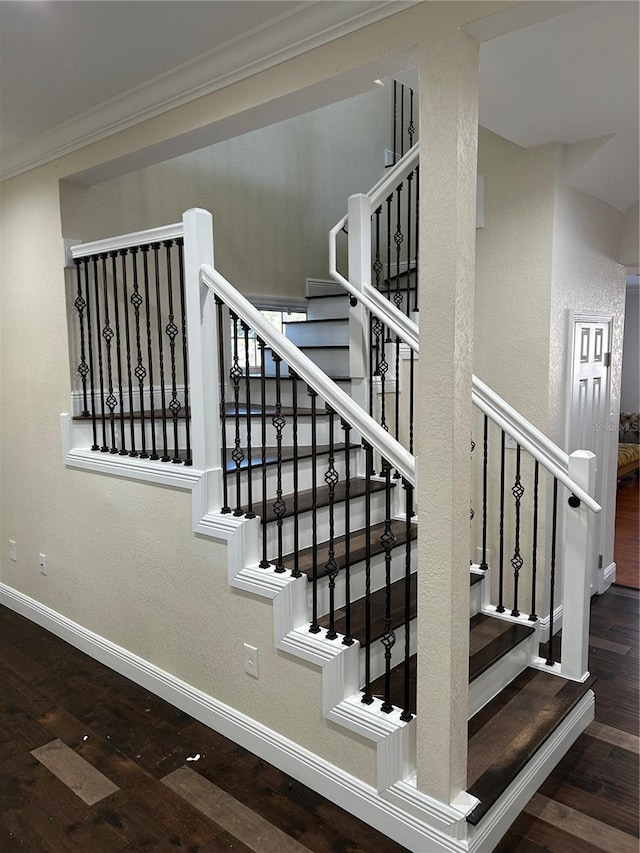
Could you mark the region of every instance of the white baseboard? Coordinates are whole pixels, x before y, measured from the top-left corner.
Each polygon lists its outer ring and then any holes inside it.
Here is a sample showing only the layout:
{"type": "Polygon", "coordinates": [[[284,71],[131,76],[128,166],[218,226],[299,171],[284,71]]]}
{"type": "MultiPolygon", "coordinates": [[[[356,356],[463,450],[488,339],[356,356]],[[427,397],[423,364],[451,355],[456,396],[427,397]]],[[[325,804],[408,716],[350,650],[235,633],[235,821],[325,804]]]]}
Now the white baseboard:
{"type": "Polygon", "coordinates": [[[475,802],[470,797],[457,807],[435,801],[422,794],[405,781],[380,794],[375,788],[255,720],[198,689],[140,657],[5,584],[0,583],[0,603],[22,615],[218,732],[272,764],[416,853],[467,853],[465,817],[475,802]]]}
{"type": "Polygon", "coordinates": [[[607,566],[604,570],[603,575],[603,587],[601,591],[601,594],[605,592],[616,580],[617,566],[615,561],[607,566]]]}

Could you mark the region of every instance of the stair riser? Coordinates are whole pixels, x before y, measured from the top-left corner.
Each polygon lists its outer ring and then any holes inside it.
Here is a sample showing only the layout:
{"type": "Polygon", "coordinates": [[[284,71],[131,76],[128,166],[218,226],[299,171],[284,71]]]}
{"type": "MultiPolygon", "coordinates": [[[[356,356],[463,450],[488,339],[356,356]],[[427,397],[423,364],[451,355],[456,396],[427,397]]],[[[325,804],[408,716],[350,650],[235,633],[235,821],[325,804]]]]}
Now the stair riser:
{"type": "Polygon", "coordinates": [[[287,338],[299,347],[312,346],[320,346],[325,347],[349,345],[349,319],[343,319],[333,319],[329,322],[316,323],[312,322],[308,323],[301,322],[285,324],[285,333],[287,338]]]}
{"type": "Polygon", "coordinates": [[[307,318],[310,320],[323,319],[339,319],[348,317],[349,311],[349,298],[345,295],[338,295],[334,296],[328,296],[316,299],[312,298],[308,298],[307,307],[307,318]]]}
{"type": "MultiPolygon", "coordinates": [[[[308,394],[306,383],[301,380],[297,382],[298,394],[297,403],[299,408],[311,408],[311,399],[308,394]]],[[[286,407],[293,406],[293,394],[292,390],[294,383],[290,380],[281,383],[281,404],[286,407]]],[[[261,381],[259,377],[250,377],[250,388],[251,400],[254,405],[261,400],[261,381]]],[[[267,377],[265,391],[268,404],[275,405],[275,391],[276,383],[273,377],[267,377]]],[[[349,394],[350,380],[343,380],[336,383],[349,394]]],[[[229,403],[233,398],[232,390],[226,389],[226,398],[229,403]]],[[[243,385],[240,390],[242,403],[246,400],[245,389],[243,385]]]]}
{"type": "Polygon", "coordinates": [[[499,660],[495,662],[492,667],[469,684],[469,718],[475,714],[517,677],[520,673],[530,665],[538,654],[539,642],[539,633],[535,631],[499,660]]]}
{"type": "MultiPolygon", "coordinates": [[[[240,417],[236,426],[235,419],[229,415],[226,419],[226,432],[227,448],[233,448],[237,437],[242,448],[246,448],[247,444],[248,430],[247,417],[240,417]]],[[[308,446],[312,445],[312,426],[310,416],[299,416],[297,426],[298,444],[308,446]]],[[[251,439],[254,458],[257,447],[259,453],[262,443],[262,425],[260,416],[251,416],[251,439]]],[[[329,444],[329,417],[318,417],[316,424],[316,444],[329,444]]],[[[282,430],[282,444],[286,447],[293,447],[293,416],[286,413],[284,426],[282,430]]],[[[274,415],[268,414],[266,421],[266,446],[275,447],[277,442],[277,431],[271,422],[274,415]]],[[[342,444],[344,437],[344,432],[335,418],[334,423],[334,442],[342,444]]],[[[351,441],[359,440],[352,432],[351,441]]]]}
{"type": "MultiPolygon", "coordinates": [[[[363,561],[351,567],[350,575],[351,601],[355,601],[365,596],[366,574],[365,565],[363,561]]],[[[384,554],[380,554],[371,559],[371,593],[384,587],[386,574],[384,554]]],[[[405,550],[403,545],[393,551],[391,574],[392,583],[403,578],[406,571],[405,550]]],[[[325,577],[318,581],[318,617],[324,616],[330,612],[330,599],[329,580],[325,577]]],[[[338,610],[346,605],[346,571],[339,572],[335,582],[335,601],[334,608],[338,610]]],[[[412,543],[411,564],[412,574],[417,570],[417,551],[416,542],[412,543]]],[[[308,601],[309,613],[312,614],[313,598],[312,584],[309,583],[308,594],[308,601]]]]}
{"type": "MultiPolygon", "coordinates": [[[[313,349],[305,350],[305,353],[319,368],[330,376],[346,376],[350,375],[350,367],[349,352],[345,349],[333,350],[330,348],[323,348],[313,349]]],[[[276,376],[275,363],[269,350],[265,350],[265,371],[267,376],[276,376]]],[[[281,364],[281,376],[288,376],[288,367],[283,361],[281,364]]]]}

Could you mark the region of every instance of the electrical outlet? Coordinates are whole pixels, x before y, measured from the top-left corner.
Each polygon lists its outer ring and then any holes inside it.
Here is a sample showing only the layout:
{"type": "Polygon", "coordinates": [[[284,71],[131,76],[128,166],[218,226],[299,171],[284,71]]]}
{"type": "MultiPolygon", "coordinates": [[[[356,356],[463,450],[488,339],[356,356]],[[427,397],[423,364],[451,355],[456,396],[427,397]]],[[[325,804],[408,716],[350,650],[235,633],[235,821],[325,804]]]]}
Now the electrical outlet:
{"type": "Polygon", "coordinates": [[[245,643],[243,647],[244,649],[244,668],[246,673],[253,677],[258,678],[258,649],[251,645],[245,643]]]}
{"type": "Polygon", "coordinates": [[[39,553],[39,570],[42,575],[47,575],[46,557],[43,553],[39,553]]]}

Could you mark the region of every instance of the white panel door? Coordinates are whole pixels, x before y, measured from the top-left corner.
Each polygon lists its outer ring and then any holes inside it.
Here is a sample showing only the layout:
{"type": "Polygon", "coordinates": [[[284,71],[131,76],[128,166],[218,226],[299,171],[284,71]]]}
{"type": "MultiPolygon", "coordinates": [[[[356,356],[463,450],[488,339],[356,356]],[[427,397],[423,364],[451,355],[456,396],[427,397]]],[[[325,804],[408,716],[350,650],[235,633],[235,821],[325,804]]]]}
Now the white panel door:
{"type": "MultiPolygon", "coordinates": [[[[591,450],[597,456],[597,472],[594,498],[602,505],[606,502],[605,462],[611,437],[611,425],[609,415],[610,353],[611,323],[605,320],[601,321],[576,319],[574,327],[571,399],[572,403],[569,452],[579,449],[591,450]]],[[[594,516],[593,553],[591,559],[592,593],[601,591],[601,585],[604,524],[607,512],[603,505],[603,511],[594,516]]]]}

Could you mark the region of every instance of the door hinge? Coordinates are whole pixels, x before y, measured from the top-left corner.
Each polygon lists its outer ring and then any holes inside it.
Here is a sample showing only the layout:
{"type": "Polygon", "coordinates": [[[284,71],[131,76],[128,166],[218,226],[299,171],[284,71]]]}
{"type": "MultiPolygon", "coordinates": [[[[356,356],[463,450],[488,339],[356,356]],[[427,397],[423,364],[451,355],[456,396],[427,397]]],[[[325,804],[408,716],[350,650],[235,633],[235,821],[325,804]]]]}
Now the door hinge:
{"type": "Polygon", "coordinates": [[[604,367],[610,368],[611,364],[611,352],[606,352],[604,355],[604,367]]]}
{"type": "Polygon", "coordinates": [[[601,553],[598,558],[598,567],[599,569],[603,569],[603,556],[601,553]]]}

